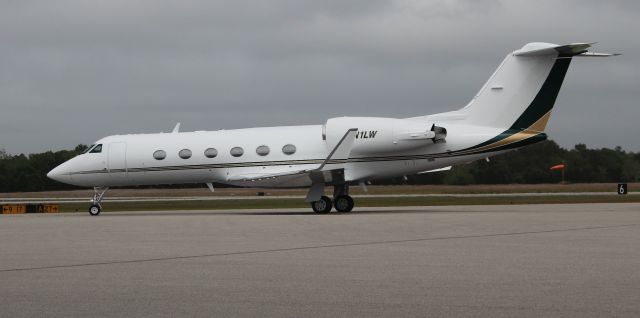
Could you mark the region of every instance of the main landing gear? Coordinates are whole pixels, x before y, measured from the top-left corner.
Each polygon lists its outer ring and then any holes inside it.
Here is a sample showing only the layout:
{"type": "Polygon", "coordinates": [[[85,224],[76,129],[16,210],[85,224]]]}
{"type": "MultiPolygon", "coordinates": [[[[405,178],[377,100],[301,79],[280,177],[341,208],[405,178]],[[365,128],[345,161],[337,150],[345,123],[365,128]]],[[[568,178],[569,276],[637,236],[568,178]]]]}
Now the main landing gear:
{"type": "Polygon", "coordinates": [[[330,198],[326,196],[322,196],[318,201],[311,202],[311,206],[314,212],[321,214],[325,214],[330,212],[332,208],[332,202],[330,198]]]}
{"type": "Polygon", "coordinates": [[[91,205],[89,208],[89,214],[93,216],[96,216],[100,214],[102,208],[100,204],[105,194],[109,188],[107,187],[94,187],[94,195],[92,200],[91,201],[91,205]]]}
{"type": "Polygon", "coordinates": [[[348,184],[343,184],[334,186],[334,190],[333,201],[327,196],[323,196],[317,201],[311,202],[311,206],[314,212],[321,214],[325,214],[330,212],[333,206],[339,212],[351,212],[354,206],[354,201],[351,196],[348,195],[348,184]]]}
{"type": "Polygon", "coordinates": [[[334,203],[335,207],[338,212],[349,212],[353,209],[354,205],[354,201],[351,196],[347,195],[340,195],[334,199],[334,203]]]}

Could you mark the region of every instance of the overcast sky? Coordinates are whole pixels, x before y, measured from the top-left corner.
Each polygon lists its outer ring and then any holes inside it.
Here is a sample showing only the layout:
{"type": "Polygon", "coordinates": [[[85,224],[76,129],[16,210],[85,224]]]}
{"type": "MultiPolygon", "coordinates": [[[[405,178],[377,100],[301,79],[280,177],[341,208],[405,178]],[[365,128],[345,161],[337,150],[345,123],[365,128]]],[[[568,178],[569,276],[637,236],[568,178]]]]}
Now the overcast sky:
{"type": "Polygon", "coordinates": [[[591,147],[620,147],[640,152],[639,62],[640,1],[538,1],[314,0],[240,1],[76,0],[4,0],[0,2],[0,147],[13,154],[66,149],[113,134],[170,131],[178,121],[185,131],[302,124],[321,124],[333,116],[358,116],[409,117],[457,109],[465,105],[488,78],[507,53],[533,41],[564,44],[574,42],[598,42],[595,51],[620,52],[625,55],[609,59],[575,58],[567,75],[548,128],[549,136],[566,148],[582,142],[591,147]]]}

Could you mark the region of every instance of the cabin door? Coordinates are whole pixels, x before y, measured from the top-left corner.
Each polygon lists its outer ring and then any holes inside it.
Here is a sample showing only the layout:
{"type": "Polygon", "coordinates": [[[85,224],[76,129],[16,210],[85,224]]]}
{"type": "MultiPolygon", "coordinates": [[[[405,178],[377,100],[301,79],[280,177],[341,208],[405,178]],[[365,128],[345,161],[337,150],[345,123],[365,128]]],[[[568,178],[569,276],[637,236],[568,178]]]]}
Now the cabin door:
{"type": "Polygon", "coordinates": [[[115,142],[109,144],[107,165],[109,173],[113,176],[126,176],[127,171],[126,160],[126,143],[122,142],[115,142]]]}

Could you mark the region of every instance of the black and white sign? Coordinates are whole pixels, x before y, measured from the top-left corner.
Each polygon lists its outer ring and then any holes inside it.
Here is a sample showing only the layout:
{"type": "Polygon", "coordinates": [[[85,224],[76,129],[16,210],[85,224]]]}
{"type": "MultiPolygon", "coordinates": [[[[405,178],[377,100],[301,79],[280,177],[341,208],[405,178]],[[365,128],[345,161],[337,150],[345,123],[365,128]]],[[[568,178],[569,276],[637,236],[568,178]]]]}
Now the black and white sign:
{"type": "Polygon", "coordinates": [[[619,195],[626,195],[628,192],[627,184],[625,183],[620,183],[622,184],[618,184],[618,188],[617,191],[619,195]]]}

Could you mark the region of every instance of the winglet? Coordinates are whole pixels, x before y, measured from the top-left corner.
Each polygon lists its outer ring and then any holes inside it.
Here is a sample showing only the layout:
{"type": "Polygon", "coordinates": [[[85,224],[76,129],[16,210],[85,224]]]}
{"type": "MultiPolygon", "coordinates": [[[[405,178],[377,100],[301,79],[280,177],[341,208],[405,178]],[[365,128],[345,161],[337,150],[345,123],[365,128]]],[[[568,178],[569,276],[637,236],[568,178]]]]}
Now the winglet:
{"type": "Polygon", "coordinates": [[[172,133],[178,133],[180,128],[180,124],[181,125],[179,121],[175,126],[173,130],[172,129],[172,133]]]}
{"type": "Polygon", "coordinates": [[[342,159],[348,159],[354,141],[358,130],[357,128],[350,128],[344,135],[320,166],[316,170],[322,170],[324,167],[330,160],[335,159],[339,160],[342,159]]]}

